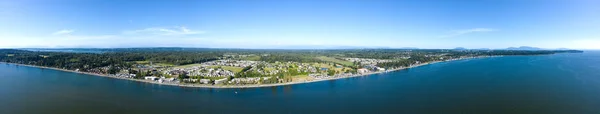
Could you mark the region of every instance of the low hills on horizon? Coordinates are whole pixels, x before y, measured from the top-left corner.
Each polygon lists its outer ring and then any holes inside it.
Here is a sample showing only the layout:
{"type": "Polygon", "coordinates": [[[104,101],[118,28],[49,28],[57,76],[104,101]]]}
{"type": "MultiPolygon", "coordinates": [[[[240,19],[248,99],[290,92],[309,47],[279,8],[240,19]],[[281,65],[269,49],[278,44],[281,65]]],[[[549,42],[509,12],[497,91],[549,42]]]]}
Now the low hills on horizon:
{"type": "Polygon", "coordinates": [[[549,49],[536,47],[526,46],[522,46],[518,47],[511,47],[499,49],[482,48],[473,49],[469,49],[462,47],[457,47],[453,49],[457,50],[571,50],[573,49],[563,48],[549,49]]]}

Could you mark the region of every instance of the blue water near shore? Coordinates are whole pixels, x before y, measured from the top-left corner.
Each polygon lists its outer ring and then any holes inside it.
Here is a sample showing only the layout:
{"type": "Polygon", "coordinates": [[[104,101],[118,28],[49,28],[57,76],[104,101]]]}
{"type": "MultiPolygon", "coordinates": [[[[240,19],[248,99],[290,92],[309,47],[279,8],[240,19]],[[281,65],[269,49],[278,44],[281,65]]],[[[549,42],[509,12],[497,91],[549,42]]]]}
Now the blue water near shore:
{"type": "Polygon", "coordinates": [[[247,89],[222,89],[190,88],[151,84],[45,69],[4,64],[0,64],[0,114],[40,114],[93,113],[103,114],[116,113],[140,113],[144,114],[163,113],[173,114],[182,113],[335,113],[457,113],[500,113],[577,114],[600,113],[600,52],[588,51],[584,53],[575,53],[535,56],[516,56],[485,58],[438,63],[411,69],[368,76],[285,86],[247,89]]]}

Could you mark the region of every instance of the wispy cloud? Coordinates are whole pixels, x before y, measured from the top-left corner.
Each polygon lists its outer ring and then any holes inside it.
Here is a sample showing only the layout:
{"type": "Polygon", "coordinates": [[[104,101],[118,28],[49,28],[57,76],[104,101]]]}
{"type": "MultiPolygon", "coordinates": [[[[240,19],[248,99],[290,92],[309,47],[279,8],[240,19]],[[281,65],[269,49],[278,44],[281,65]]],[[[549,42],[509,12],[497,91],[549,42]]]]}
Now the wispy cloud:
{"type": "Polygon", "coordinates": [[[176,26],[174,27],[156,27],[133,30],[120,30],[120,33],[112,34],[103,34],[99,35],[89,34],[73,34],[76,30],[68,29],[64,29],[42,36],[32,36],[14,35],[0,34],[0,39],[3,38],[10,37],[10,39],[3,39],[3,42],[0,42],[0,48],[29,47],[146,47],[151,46],[164,47],[175,46],[204,47],[214,45],[212,42],[199,34],[204,34],[207,32],[203,31],[195,30],[180,26],[176,26]]]}
{"type": "Polygon", "coordinates": [[[52,35],[61,35],[72,34],[70,33],[74,32],[74,30],[66,29],[62,30],[52,33],[54,34],[52,35]]]}
{"type": "Polygon", "coordinates": [[[449,34],[440,36],[442,38],[454,37],[467,34],[481,32],[489,32],[498,31],[497,29],[485,28],[473,28],[473,29],[457,30],[451,31],[449,34]]]}
{"type": "Polygon", "coordinates": [[[181,27],[177,26],[179,27],[158,27],[148,28],[137,30],[124,31],[124,32],[122,33],[131,35],[132,34],[144,34],[161,35],[190,35],[203,34],[207,32],[203,31],[200,31],[192,30],[182,26],[181,27]]]}

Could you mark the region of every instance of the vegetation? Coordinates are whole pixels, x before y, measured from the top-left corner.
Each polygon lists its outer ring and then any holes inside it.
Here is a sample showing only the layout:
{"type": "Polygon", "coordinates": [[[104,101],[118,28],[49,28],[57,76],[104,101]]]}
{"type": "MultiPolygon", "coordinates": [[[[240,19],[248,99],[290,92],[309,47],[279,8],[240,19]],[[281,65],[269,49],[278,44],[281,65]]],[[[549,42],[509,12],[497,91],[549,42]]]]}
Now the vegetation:
{"type": "Polygon", "coordinates": [[[229,70],[233,72],[241,72],[244,68],[239,67],[225,66],[211,66],[209,67],[216,68],[220,68],[225,70],[229,70]]]}
{"type": "Polygon", "coordinates": [[[351,66],[355,65],[355,63],[348,61],[343,60],[336,58],[329,57],[323,56],[318,56],[320,57],[316,57],[320,60],[327,62],[331,62],[344,65],[347,66],[351,66]]]}
{"type": "MultiPolygon", "coordinates": [[[[533,51],[511,50],[450,50],[440,49],[418,50],[390,49],[351,49],[329,50],[279,50],[225,49],[187,48],[118,48],[114,49],[81,49],[81,52],[39,51],[35,51],[12,49],[0,49],[0,62],[6,62],[51,67],[95,73],[112,74],[117,73],[124,70],[134,74],[141,74],[137,77],[152,74],[150,71],[142,71],[138,72],[132,71],[139,64],[151,64],[169,66],[173,66],[192,65],[204,62],[227,58],[224,54],[249,55],[242,57],[230,57],[227,59],[254,60],[263,61],[272,63],[279,62],[287,62],[314,63],[325,64],[330,70],[326,73],[333,74],[344,72],[355,72],[356,69],[363,67],[356,62],[345,61],[339,58],[364,58],[394,60],[390,62],[378,63],[377,66],[387,68],[393,68],[412,65],[418,62],[426,62],[464,57],[483,56],[506,55],[535,55],[550,54],[566,52],[582,52],[573,50],[549,50],[533,51]],[[337,63],[350,68],[345,70],[334,68],[337,63]]],[[[221,68],[236,72],[235,77],[261,77],[260,73],[256,72],[250,67],[243,68],[220,66],[221,68]]],[[[293,68],[286,68],[287,72],[284,72],[274,75],[280,79],[301,75],[307,75],[307,72],[299,72],[293,68]]]]}

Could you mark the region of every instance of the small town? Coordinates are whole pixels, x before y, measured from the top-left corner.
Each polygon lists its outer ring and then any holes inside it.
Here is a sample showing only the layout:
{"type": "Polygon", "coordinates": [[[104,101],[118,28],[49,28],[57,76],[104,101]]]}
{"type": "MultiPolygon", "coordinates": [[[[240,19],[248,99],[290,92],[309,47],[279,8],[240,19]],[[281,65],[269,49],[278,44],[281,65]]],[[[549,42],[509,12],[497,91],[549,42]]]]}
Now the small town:
{"type": "Polygon", "coordinates": [[[41,66],[75,72],[160,84],[208,87],[243,87],[269,85],[280,85],[311,82],[367,75],[405,69],[438,62],[484,57],[511,55],[527,55],[550,54],[570,51],[521,51],[499,50],[372,50],[268,50],[242,52],[235,50],[215,50],[207,53],[205,49],[198,49],[192,48],[187,51],[177,51],[181,48],[165,48],[166,51],[158,51],[151,53],[146,52],[154,49],[131,50],[125,49],[114,52],[97,54],[89,53],[66,53],[52,52],[6,51],[2,57],[3,61],[20,64],[41,66]],[[74,56],[71,58],[56,58],[64,56],[74,56]]]}
{"type": "MultiPolygon", "coordinates": [[[[191,84],[215,86],[233,86],[256,85],[295,82],[307,82],[311,81],[333,79],[357,76],[375,73],[380,73],[407,68],[415,66],[422,65],[421,61],[416,61],[406,66],[393,67],[388,69],[378,66],[378,64],[383,63],[394,62],[394,60],[361,58],[339,58],[338,61],[351,62],[354,66],[349,67],[342,64],[333,62],[329,63],[317,63],[283,62],[275,62],[271,63],[263,61],[237,60],[231,58],[241,58],[255,55],[224,55],[224,58],[230,58],[228,59],[209,61],[197,64],[193,64],[177,66],[166,66],[151,64],[136,64],[134,70],[123,70],[115,74],[108,75],[121,78],[139,79],[159,83],[184,84],[191,84]]],[[[448,59],[438,58],[446,61],[468,58],[467,56],[460,58],[448,59]]],[[[433,57],[444,56],[442,55],[426,55],[433,57]]],[[[408,59],[411,57],[401,57],[401,59],[408,59]]],[[[102,68],[101,69],[107,70],[110,68],[102,68]]]]}
{"type": "MultiPolygon", "coordinates": [[[[276,78],[275,83],[281,83],[295,81],[307,81],[345,77],[356,75],[365,74],[372,72],[385,71],[385,68],[378,67],[373,64],[366,64],[373,59],[363,59],[351,58],[363,63],[364,68],[354,69],[337,64],[309,63],[287,62],[280,62],[272,63],[256,61],[238,60],[216,60],[203,63],[172,67],[168,67],[151,65],[135,65],[142,71],[149,71],[150,77],[147,73],[142,79],[153,81],[160,83],[188,83],[214,85],[235,85],[258,84],[263,84],[265,80],[276,78]],[[241,72],[252,72],[259,76],[233,78],[241,72]],[[289,76],[293,78],[287,80],[279,76],[290,73],[297,74],[294,76],[289,76]]],[[[123,71],[110,76],[125,78],[140,78],[139,74],[132,74],[123,69],[123,71]]],[[[379,60],[376,62],[385,62],[385,60],[379,60]]]]}

